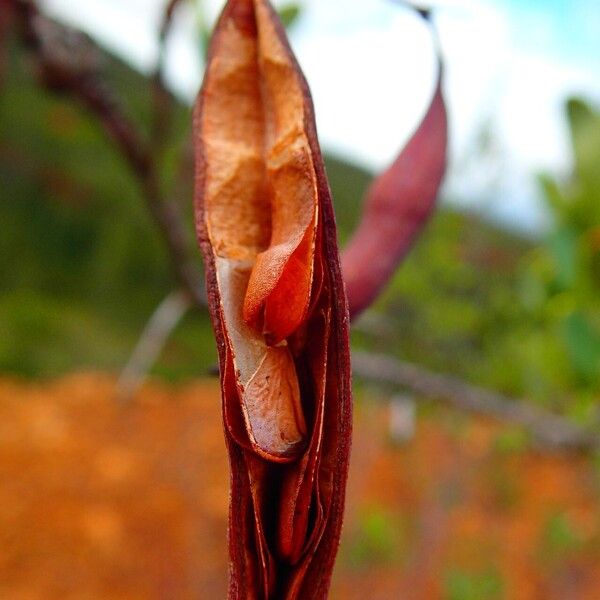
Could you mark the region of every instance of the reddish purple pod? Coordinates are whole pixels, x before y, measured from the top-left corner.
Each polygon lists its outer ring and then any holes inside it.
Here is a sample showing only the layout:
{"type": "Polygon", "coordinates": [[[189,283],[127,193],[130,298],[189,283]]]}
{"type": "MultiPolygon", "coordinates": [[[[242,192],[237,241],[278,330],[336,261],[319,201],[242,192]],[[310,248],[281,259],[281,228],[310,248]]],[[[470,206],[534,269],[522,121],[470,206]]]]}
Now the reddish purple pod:
{"type": "Polygon", "coordinates": [[[442,90],[442,66],[440,61],[438,77],[433,98],[423,120],[407,144],[390,167],[374,181],[366,195],[361,221],[343,253],[342,260],[343,272],[349,304],[350,315],[353,319],[372,303],[382,291],[430,218],[446,168],[448,127],[447,116],[442,90]]]}

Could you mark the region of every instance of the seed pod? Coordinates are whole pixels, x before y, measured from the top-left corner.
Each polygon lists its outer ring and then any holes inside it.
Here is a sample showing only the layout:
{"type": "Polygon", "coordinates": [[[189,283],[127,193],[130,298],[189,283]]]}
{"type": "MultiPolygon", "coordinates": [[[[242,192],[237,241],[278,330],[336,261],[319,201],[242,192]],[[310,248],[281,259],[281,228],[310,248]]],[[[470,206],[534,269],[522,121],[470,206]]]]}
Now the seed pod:
{"type": "Polygon", "coordinates": [[[196,226],[206,268],[208,300],[219,353],[224,427],[231,468],[231,496],[229,525],[230,599],[321,599],[327,595],[342,522],[351,433],[351,394],[347,304],[340,269],[332,202],[317,138],[311,98],[304,78],[290,48],[281,23],[267,0],[229,0],[213,33],[204,83],[195,108],[194,135],[196,150],[196,226]]]}
{"type": "Polygon", "coordinates": [[[351,318],[353,319],[374,301],[389,281],[431,216],[446,167],[448,127],[446,110],[442,89],[442,62],[440,56],[438,78],[433,97],[424,118],[402,151],[389,168],[374,180],[366,195],[360,223],[344,251],[342,261],[351,318]]]}

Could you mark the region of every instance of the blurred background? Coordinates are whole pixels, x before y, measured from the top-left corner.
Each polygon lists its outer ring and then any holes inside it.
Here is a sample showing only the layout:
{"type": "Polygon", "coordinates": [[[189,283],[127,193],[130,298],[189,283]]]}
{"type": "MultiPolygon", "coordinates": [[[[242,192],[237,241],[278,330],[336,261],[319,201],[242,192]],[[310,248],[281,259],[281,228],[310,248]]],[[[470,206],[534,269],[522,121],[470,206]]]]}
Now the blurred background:
{"type": "MultiPolygon", "coordinates": [[[[450,165],[435,215],[384,293],[353,327],[353,350],[416,369],[416,380],[356,376],[355,436],[346,525],[331,598],[441,598],[451,600],[519,598],[595,599],[600,597],[600,465],[598,461],[600,409],[600,7],[592,0],[538,2],[439,0],[431,11],[446,66],[445,89],[450,121],[450,165]]],[[[207,41],[222,1],[180,1],[168,21],[165,0],[39,0],[38,41],[10,14],[11,0],[0,2],[0,446],[0,598],[218,598],[226,595],[227,480],[213,336],[206,312],[177,301],[178,280],[152,207],[168,200],[183,216],[194,268],[202,268],[192,240],[191,106],[201,80],[207,41]],[[131,399],[119,396],[116,382],[158,306],[176,326],[150,363],[150,377],[131,399]],[[115,106],[127,125],[120,141],[109,119],[115,106]],[[95,92],[95,81],[111,101],[91,111],[95,92]]],[[[356,227],[365,188],[409,140],[428,106],[437,73],[431,31],[416,13],[398,1],[276,2],[312,90],[343,245],[356,227]]]]}

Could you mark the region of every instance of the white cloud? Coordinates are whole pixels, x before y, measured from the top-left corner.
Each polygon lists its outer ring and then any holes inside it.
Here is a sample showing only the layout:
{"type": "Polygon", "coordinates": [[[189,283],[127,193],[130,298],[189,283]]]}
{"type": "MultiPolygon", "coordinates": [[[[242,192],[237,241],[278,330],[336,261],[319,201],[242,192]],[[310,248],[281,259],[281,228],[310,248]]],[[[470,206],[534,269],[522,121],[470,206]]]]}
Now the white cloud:
{"type": "MultiPolygon", "coordinates": [[[[519,220],[539,221],[539,209],[530,173],[545,169],[565,169],[571,160],[562,112],[564,96],[576,90],[600,99],[600,77],[585,63],[578,66],[538,49],[541,39],[551,38],[549,31],[538,31],[531,46],[515,43],[514,17],[505,5],[491,0],[437,0],[437,22],[447,65],[445,85],[451,121],[451,149],[455,169],[448,181],[448,190],[473,202],[487,197],[489,211],[519,220]],[[484,120],[493,123],[497,145],[505,153],[495,201],[487,192],[489,163],[467,155],[484,120]],[[467,156],[472,168],[463,168],[467,156]]],[[[398,151],[422,116],[431,93],[435,76],[435,63],[429,33],[419,18],[388,0],[345,0],[304,0],[304,16],[292,33],[292,42],[313,91],[319,129],[324,145],[377,169],[384,167],[398,151]]],[[[46,7],[53,14],[95,35],[100,41],[144,71],[152,69],[157,57],[157,33],[164,0],[78,0],[43,0],[46,7]]],[[[191,102],[199,85],[201,73],[194,11],[190,9],[178,14],[174,34],[169,42],[168,77],[176,91],[191,102]]],[[[218,0],[201,1],[213,21],[223,3],[218,0]]]]}
{"type": "Polygon", "coordinates": [[[41,0],[40,4],[47,13],[85,31],[114,52],[123,57],[140,70],[149,71],[155,63],[158,51],[157,36],[164,0],[84,0],[80,0],[76,3],[71,0],[41,0]]]}

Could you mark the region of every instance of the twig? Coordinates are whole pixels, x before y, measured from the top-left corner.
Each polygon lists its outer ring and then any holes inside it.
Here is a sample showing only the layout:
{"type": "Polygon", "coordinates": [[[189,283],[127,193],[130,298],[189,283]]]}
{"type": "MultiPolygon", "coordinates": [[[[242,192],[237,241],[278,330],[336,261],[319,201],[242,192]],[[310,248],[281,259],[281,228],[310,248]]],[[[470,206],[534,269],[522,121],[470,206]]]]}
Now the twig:
{"type": "Polygon", "coordinates": [[[12,17],[11,11],[11,7],[8,0],[0,0],[0,92],[4,84],[8,61],[8,34],[10,26],[10,21],[12,17]]]}
{"type": "MultiPolygon", "coordinates": [[[[80,33],[60,25],[42,16],[33,0],[0,0],[0,5],[13,7],[21,22],[23,38],[36,55],[44,83],[53,90],[71,94],[98,118],[107,134],[112,138],[140,183],[147,206],[167,245],[172,265],[184,290],[171,295],[162,302],[149,322],[119,382],[120,397],[128,397],[137,389],[174,328],[193,302],[197,306],[205,306],[205,295],[198,271],[189,251],[186,231],[177,204],[165,200],[161,193],[152,148],[127,117],[108,89],[98,80],[94,57],[103,53],[90,39],[80,33]]],[[[449,376],[435,374],[415,365],[399,361],[389,357],[354,353],[354,373],[360,377],[408,388],[425,396],[438,398],[460,409],[492,416],[526,427],[541,442],[552,447],[587,451],[600,449],[600,441],[593,433],[567,420],[520,401],[516,401],[491,391],[476,388],[449,376]]],[[[163,78],[164,44],[175,9],[181,0],[169,0],[161,29],[161,52],[154,83],[165,93],[163,78]]],[[[163,105],[157,102],[155,121],[155,142],[161,145],[165,130],[156,132],[167,123],[168,116],[163,105]]]]}
{"type": "Polygon", "coordinates": [[[390,0],[394,3],[403,6],[408,9],[413,10],[421,16],[426,21],[430,19],[433,8],[434,8],[431,3],[426,3],[414,2],[410,0],[390,0]]]}
{"type": "Polygon", "coordinates": [[[191,302],[188,294],[180,290],[172,293],[163,300],[157,308],[148,322],[126,366],[120,375],[117,385],[117,397],[122,402],[129,401],[143,383],[150,369],[156,361],[172,332],[191,306],[191,302]]]}
{"type": "Polygon", "coordinates": [[[201,277],[189,250],[188,237],[178,205],[162,196],[154,158],[150,146],[123,111],[111,92],[98,78],[94,62],[90,57],[102,53],[89,38],[78,32],[58,24],[40,14],[33,0],[11,0],[21,21],[24,40],[37,57],[43,81],[47,87],[58,92],[69,93],[98,118],[108,136],[114,141],[139,182],[147,207],[166,243],[173,269],[179,281],[196,305],[201,306],[205,305],[205,295],[201,277]]]}
{"type": "Polygon", "coordinates": [[[204,306],[206,301],[202,280],[190,253],[185,229],[178,205],[162,196],[156,165],[165,143],[166,133],[171,116],[172,100],[163,82],[164,45],[175,10],[181,0],[170,0],[167,5],[160,33],[161,50],[153,84],[155,103],[152,145],[143,137],[122,109],[112,93],[98,77],[97,57],[103,53],[91,40],[79,32],[60,25],[42,16],[33,0],[10,0],[20,20],[23,39],[36,56],[44,84],[54,91],[71,95],[97,117],[108,136],[113,140],[139,182],[146,205],[167,245],[172,266],[183,289],[167,297],[159,306],[144,330],[117,384],[117,393],[121,402],[130,399],[143,382],[174,328],[191,305],[204,306]]]}
{"type": "Polygon", "coordinates": [[[407,388],[423,396],[439,399],[459,409],[496,418],[525,427],[542,445],[555,449],[563,449],[583,451],[600,451],[600,436],[560,416],[552,414],[522,400],[515,400],[498,393],[469,385],[454,377],[433,373],[421,367],[386,356],[353,352],[353,371],[356,376],[381,383],[385,383],[407,388]]]}
{"type": "MultiPolygon", "coordinates": [[[[388,284],[432,216],[447,166],[448,120],[443,91],[443,59],[435,28],[430,26],[437,56],[438,72],[434,93],[424,116],[414,133],[389,167],[375,178],[364,197],[361,219],[342,253],[341,260],[351,320],[372,304],[388,284]]],[[[427,20],[429,13],[418,10],[420,15],[427,20]]]]}
{"type": "Polygon", "coordinates": [[[158,58],[152,81],[153,90],[154,112],[152,130],[152,140],[155,153],[160,154],[164,151],[164,147],[167,139],[167,133],[171,124],[173,112],[173,99],[166,86],[164,73],[166,54],[166,41],[173,22],[173,18],[176,11],[182,0],[168,0],[164,10],[163,17],[159,33],[159,51],[158,58]]]}

